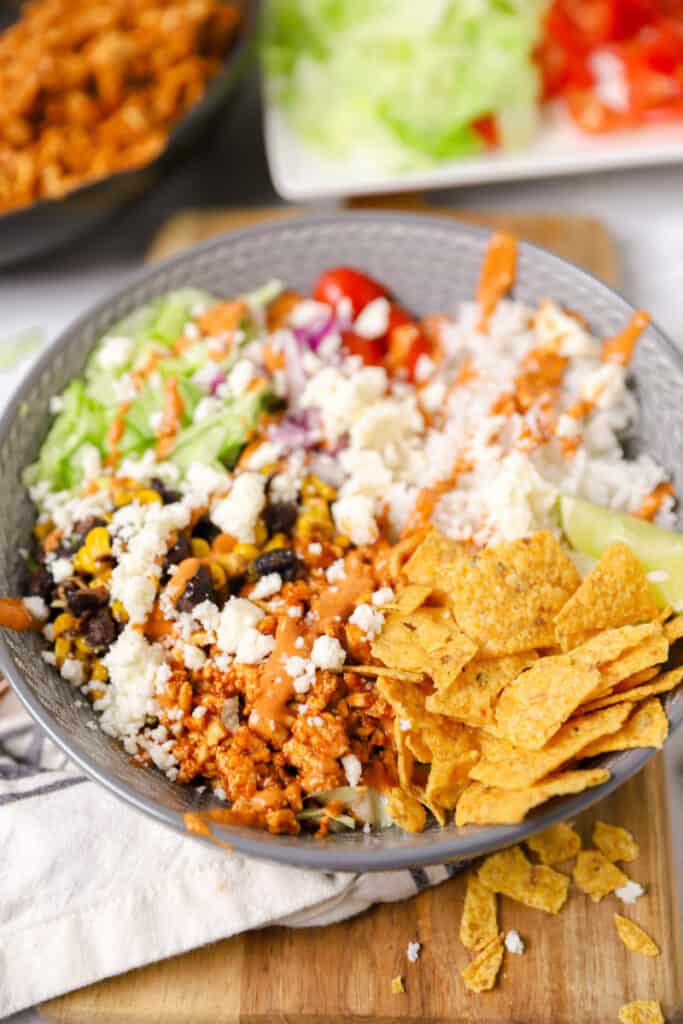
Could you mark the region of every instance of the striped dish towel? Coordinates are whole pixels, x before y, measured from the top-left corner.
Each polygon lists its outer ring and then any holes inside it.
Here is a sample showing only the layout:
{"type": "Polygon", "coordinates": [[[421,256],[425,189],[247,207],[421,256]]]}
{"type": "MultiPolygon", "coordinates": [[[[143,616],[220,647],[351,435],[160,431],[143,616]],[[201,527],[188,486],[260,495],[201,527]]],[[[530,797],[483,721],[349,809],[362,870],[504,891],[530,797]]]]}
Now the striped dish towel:
{"type": "Polygon", "coordinates": [[[278,866],[207,848],[202,844],[179,835],[136,812],[79,773],[20,708],[12,695],[0,699],[0,1017],[98,980],[247,930],[275,924],[297,927],[326,925],[358,914],[374,903],[402,900],[457,873],[459,865],[365,875],[318,873],[278,866]]]}

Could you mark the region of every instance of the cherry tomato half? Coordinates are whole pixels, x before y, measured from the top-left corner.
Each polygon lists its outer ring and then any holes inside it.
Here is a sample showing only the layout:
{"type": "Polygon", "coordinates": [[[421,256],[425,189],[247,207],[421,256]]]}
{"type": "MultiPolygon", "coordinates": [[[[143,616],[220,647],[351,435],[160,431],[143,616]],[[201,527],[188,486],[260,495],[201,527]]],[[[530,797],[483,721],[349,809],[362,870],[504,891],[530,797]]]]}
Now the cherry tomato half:
{"type": "Polygon", "coordinates": [[[351,331],[342,332],[342,342],[344,346],[349,354],[359,356],[365,365],[379,365],[383,364],[386,353],[386,341],[383,339],[369,339],[361,336],[351,331]]]}
{"type": "Polygon", "coordinates": [[[318,280],[315,286],[313,295],[316,300],[335,306],[341,299],[346,297],[350,300],[354,317],[358,315],[370,302],[377,298],[388,296],[388,291],[384,286],[367,275],[356,269],[347,267],[339,267],[325,271],[318,280]]]}

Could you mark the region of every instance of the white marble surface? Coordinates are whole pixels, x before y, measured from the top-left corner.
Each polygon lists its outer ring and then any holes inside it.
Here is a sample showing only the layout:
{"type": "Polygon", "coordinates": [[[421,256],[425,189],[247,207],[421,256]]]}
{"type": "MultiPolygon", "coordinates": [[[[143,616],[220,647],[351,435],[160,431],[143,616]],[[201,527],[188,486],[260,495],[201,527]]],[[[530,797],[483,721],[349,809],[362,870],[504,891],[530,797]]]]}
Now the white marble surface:
{"type": "MultiPolygon", "coordinates": [[[[255,92],[248,90],[229,120],[191,163],[167,181],[155,195],[63,253],[52,255],[33,264],[0,274],[0,338],[34,325],[43,328],[48,339],[98,298],[124,282],[138,269],[154,232],[173,211],[189,206],[258,204],[275,201],[264,162],[255,92]]],[[[604,220],[619,244],[623,276],[622,290],[633,303],[648,308],[662,327],[683,347],[683,167],[615,172],[563,179],[464,189],[439,195],[439,200],[465,208],[492,207],[589,214],[604,220]]],[[[666,751],[680,890],[683,879],[683,729],[666,751]]],[[[11,373],[0,374],[0,404],[4,403],[30,364],[26,363],[11,373]]],[[[33,1024],[40,1018],[32,1011],[9,1018],[13,1024],[33,1024]]]]}

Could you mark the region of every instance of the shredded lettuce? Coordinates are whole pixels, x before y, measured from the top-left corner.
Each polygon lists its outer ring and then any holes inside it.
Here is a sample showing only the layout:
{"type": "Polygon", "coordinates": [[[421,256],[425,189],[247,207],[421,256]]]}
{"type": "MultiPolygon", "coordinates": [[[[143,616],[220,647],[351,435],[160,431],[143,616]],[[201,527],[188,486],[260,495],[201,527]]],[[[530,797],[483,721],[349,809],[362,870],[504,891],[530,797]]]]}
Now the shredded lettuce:
{"type": "Polygon", "coordinates": [[[484,143],[471,126],[481,116],[496,114],[505,146],[525,146],[536,128],[538,105],[538,76],[532,56],[548,0],[388,0],[269,0],[262,52],[269,88],[286,113],[292,127],[309,143],[335,158],[363,150],[385,164],[409,167],[478,152],[484,143]]]}
{"type": "MultiPolygon", "coordinates": [[[[296,816],[301,820],[311,819],[317,821],[325,814],[324,807],[334,801],[340,801],[346,810],[352,811],[359,819],[375,828],[386,828],[394,822],[387,809],[385,800],[381,793],[372,787],[362,786],[353,787],[347,786],[314,793],[312,797],[321,807],[307,809],[296,816]]],[[[349,815],[328,815],[348,828],[355,827],[354,818],[349,815]],[[346,824],[345,818],[349,819],[352,824],[346,824]]]]}
{"type": "Polygon", "coordinates": [[[84,445],[93,446],[103,452],[107,426],[107,418],[104,408],[88,396],[83,380],[76,379],[70,383],[62,396],[63,408],[51,428],[41,448],[38,459],[24,471],[23,479],[26,486],[31,486],[41,480],[49,481],[53,490],[66,490],[76,485],[82,477],[82,460],[75,456],[84,445]]]}
{"type": "Polygon", "coordinates": [[[194,461],[206,465],[222,465],[232,467],[261,414],[271,404],[272,394],[265,388],[226,403],[216,412],[197,423],[193,423],[180,430],[169,458],[184,473],[194,461]]]}

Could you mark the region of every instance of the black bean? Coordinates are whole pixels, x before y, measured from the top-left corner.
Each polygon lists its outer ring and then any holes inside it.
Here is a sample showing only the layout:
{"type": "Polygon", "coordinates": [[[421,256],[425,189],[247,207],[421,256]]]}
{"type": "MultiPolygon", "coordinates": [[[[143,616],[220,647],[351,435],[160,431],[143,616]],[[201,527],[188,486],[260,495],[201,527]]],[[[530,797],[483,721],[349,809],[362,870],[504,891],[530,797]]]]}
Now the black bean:
{"type": "Polygon", "coordinates": [[[44,565],[39,565],[31,575],[28,590],[30,595],[35,596],[39,596],[48,604],[52,596],[53,584],[52,576],[44,565]]]}
{"type": "Polygon", "coordinates": [[[163,504],[168,504],[175,503],[181,500],[181,495],[179,491],[167,487],[165,483],[160,479],[155,477],[151,479],[149,486],[154,491],[159,494],[162,499],[163,504]]]}
{"type": "Polygon", "coordinates": [[[164,559],[162,567],[163,571],[167,572],[170,567],[178,564],[187,558],[191,556],[191,546],[188,538],[184,533],[180,533],[176,541],[168,551],[164,559]]]}
{"type": "Polygon", "coordinates": [[[214,601],[215,597],[211,574],[208,568],[204,565],[200,565],[194,576],[189,580],[175,607],[182,612],[191,612],[199,604],[206,600],[214,601]]]}
{"type": "Polygon", "coordinates": [[[107,604],[108,598],[108,592],[106,587],[102,586],[94,588],[83,587],[73,580],[66,580],[62,589],[67,608],[73,615],[81,615],[87,612],[93,612],[107,604]]]}
{"type": "Polygon", "coordinates": [[[116,634],[116,624],[108,608],[101,608],[89,617],[85,626],[84,635],[86,642],[95,649],[108,648],[114,641],[116,634]]]}
{"type": "Polygon", "coordinates": [[[290,548],[278,548],[264,553],[256,558],[253,563],[254,571],[260,576],[272,573],[278,573],[285,580],[294,580],[300,571],[300,563],[294,551],[290,548]]]}
{"type": "Polygon", "coordinates": [[[206,540],[210,544],[221,531],[215,526],[207,516],[203,516],[198,521],[193,528],[193,536],[206,540]]]}
{"type": "Polygon", "coordinates": [[[298,505],[294,502],[273,502],[267,506],[262,515],[266,526],[270,534],[282,533],[289,534],[296,521],[298,513],[298,505]]]}

